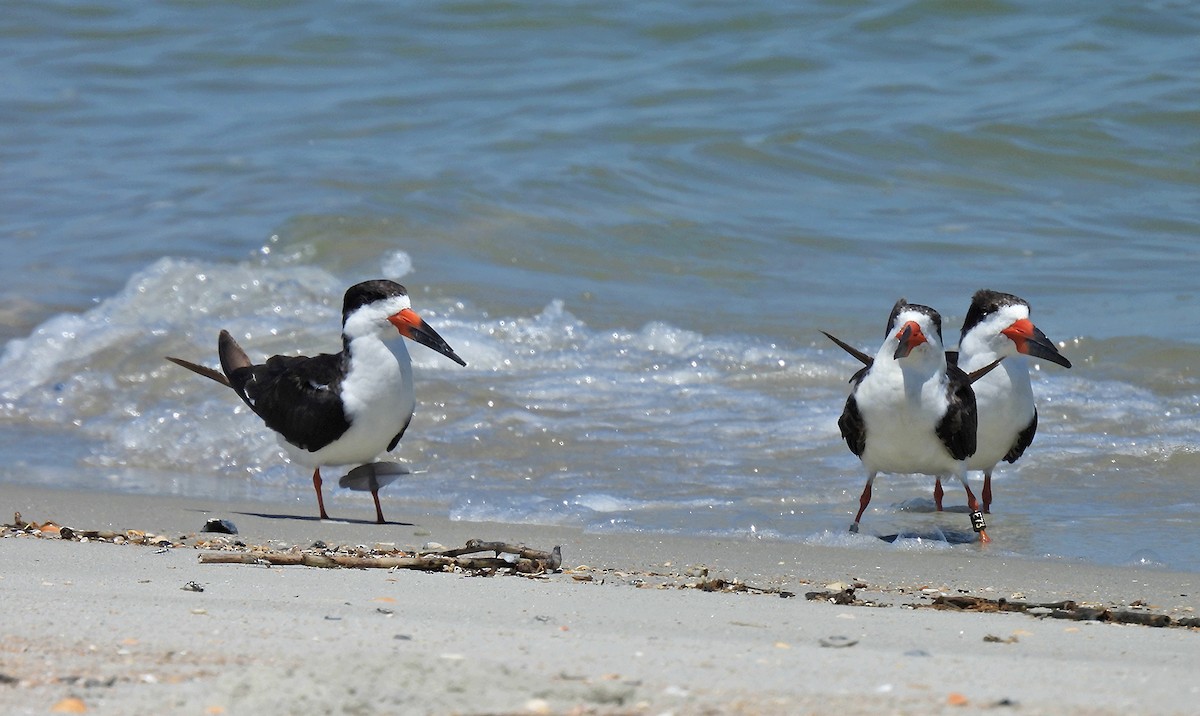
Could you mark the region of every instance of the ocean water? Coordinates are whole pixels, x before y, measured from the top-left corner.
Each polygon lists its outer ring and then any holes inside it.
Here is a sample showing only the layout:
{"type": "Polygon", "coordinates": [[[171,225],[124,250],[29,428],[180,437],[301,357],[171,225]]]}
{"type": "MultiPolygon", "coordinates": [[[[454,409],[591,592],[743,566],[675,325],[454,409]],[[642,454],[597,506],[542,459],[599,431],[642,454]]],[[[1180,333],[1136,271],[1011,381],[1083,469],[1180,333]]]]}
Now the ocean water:
{"type": "MultiPolygon", "coordinates": [[[[952,345],[972,292],[982,286],[1020,294],[1075,367],[1036,366],[1039,436],[1020,463],[998,469],[986,553],[1200,571],[1200,391],[1196,277],[1200,272],[1200,11],[1193,2],[1041,3],[1007,0],[776,3],[378,2],[148,3],[7,2],[0,23],[0,485],[30,483],[103,490],[257,498],[306,516],[315,512],[307,470],[286,463],[272,437],[232,394],[161,360],[167,354],[215,364],[216,332],[229,328],[253,356],[337,350],[341,291],[358,280],[388,275],[408,285],[415,307],[470,363],[466,369],[415,346],[418,416],[394,456],[415,471],[381,493],[391,520],[430,511],[456,519],[577,525],[591,531],[647,531],[773,541],[783,554],[803,542],[883,549],[971,550],[960,489],[948,489],[949,513],[932,513],[930,477],[881,476],[860,536],[846,534],[865,476],[835,426],[855,363],[818,333],[822,328],[873,352],[896,297],[938,307],[952,345]]],[[[369,514],[369,495],[331,491],[331,513],[369,514]]]]}

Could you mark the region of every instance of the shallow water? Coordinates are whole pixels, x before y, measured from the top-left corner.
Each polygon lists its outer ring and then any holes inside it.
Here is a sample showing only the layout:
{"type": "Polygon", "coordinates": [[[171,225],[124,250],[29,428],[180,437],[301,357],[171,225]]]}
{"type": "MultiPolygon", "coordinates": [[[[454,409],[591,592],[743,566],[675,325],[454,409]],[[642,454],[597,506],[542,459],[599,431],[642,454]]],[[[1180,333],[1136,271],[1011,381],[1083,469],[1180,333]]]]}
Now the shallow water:
{"type": "Polygon", "coordinates": [[[924,2],[769,4],[378,3],[332,9],[319,3],[223,4],[15,3],[0,21],[5,76],[0,155],[0,340],[0,481],[62,483],[98,489],[290,499],[307,515],[312,487],[233,395],[160,360],[167,354],[215,363],[215,333],[229,328],[252,355],[336,350],[340,293],[355,280],[387,274],[408,284],[416,307],[470,363],[466,369],[415,347],[419,412],[397,455],[418,472],[384,490],[388,517],[431,508],[458,518],[577,524],[595,530],[643,530],[838,544],[901,533],[898,549],[955,541],[968,522],[961,512],[933,514],[928,477],[882,476],[861,536],[845,535],[864,477],[835,427],[854,362],[819,334],[821,328],[872,351],[897,296],[940,308],[951,344],[972,291],[984,286],[1021,294],[1076,367],[1041,366],[1034,378],[1041,417],[1037,440],[1021,462],[997,471],[992,552],[1200,570],[1196,443],[1199,347],[1193,334],[1200,221],[1200,110],[1193,91],[1200,13],[1186,2],[1127,5],[924,2]]]}

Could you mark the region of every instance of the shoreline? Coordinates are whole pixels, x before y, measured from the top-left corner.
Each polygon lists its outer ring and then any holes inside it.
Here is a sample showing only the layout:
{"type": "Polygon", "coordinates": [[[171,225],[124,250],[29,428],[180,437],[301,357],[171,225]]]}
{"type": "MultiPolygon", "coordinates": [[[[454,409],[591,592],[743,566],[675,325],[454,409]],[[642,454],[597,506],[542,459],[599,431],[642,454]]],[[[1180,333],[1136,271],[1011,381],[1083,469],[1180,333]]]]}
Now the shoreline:
{"type": "Polygon", "coordinates": [[[1071,601],[1098,608],[1165,615],[1176,621],[1199,617],[1200,575],[1144,568],[1108,567],[1004,557],[986,552],[874,550],[742,539],[587,533],[568,527],[451,521],[428,515],[411,516],[411,524],[316,520],[293,505],[4,486],[3,523],[19,511],[24,520],[121,533],[131,529],[161,534],[179,546],[163,548],[13,536],[0,541],[8,641],[1,670],[0,702],[15,704],[14,713],[45,713],[65,699],[79,698],[89,712],[246,713],[258,712],[383,713],[936,713],[978,708],[1022,713],[1186,713],[1200,691],[1194,656],[1200,652],[1200,629],[1057,619],[1025,613],[935,610],[938,596],[1041,603],[1071,601]],[[465,573],[200,563],[193,543],[208,518],[232,520],[242,542],[285,550],[313,545],[460,546],[470,539],[499,540],[545,550],[562,546],[563,570],[545,576],[471,576],[465,573]],[[835,594],[850,586],[855,604],[805,598],[809,592],[835,594]]]}

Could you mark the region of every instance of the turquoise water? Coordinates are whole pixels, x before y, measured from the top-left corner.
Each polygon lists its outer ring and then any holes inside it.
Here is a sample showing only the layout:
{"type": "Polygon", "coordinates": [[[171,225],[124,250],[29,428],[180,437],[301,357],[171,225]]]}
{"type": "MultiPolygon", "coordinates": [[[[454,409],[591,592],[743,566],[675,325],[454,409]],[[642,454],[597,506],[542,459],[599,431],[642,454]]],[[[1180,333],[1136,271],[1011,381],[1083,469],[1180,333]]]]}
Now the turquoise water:
{"type": "MultiPolygon", "coordinates": [[[[873,349],[897,296],[940,308],[951,343],[972,291],[985,286],[1022,295],[1076,368],[1045,367],[1034,377],[1042,418],[1034,448],[997,478],[993,552],[1200,570],[1196,435],[1198,404],[1195,277],[1200,264],[1199,11],[1190,3],[919,2],[804,3],[352,3],[9,3],[0,18],[0,277],[0,480],[183,494],[223,494],[292,501],[301,515],[312,509],[305,471],[282,463],[273,441],[228,396],[160,361],[165,353],[213,362],[216,331],[234,329],[252,354],[337,349],[337,306],[344,286],[367,277],[395,275],[410,287],[415,304],[471,364],[467,370],[416,351],[419,413],[398,454],[420,473],[384,492],[389,517],[429,509],[458,518],[578,524],[593,530],[647,530],[842,544],[864,475],[835,428],[853,364],[817,332],[821,328],[873,349]]],[[[928,478],[882,477],[863,531],[932,533],[964,526],[963,514],[930,515],[928,478]]],[[[366,510],[370,497],[341,493],[332,499],[366,510]]]]}

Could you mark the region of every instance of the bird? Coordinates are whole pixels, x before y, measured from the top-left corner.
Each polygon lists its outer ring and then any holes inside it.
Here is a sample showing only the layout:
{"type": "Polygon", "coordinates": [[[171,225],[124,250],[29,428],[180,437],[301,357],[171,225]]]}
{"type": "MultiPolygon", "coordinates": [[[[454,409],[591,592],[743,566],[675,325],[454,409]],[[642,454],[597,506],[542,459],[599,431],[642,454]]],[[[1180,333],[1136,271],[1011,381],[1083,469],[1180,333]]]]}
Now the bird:
{"type": "MultiPolygon", "coordinates": [[[[345,290],[342,311],[342,351],[312,356],[272,356],[261,364],[254,364],[228,331],[219,332],[218,349],[221,371],[167,355],[169,361],[233,389],[275,435],[291,461],[314,468],[312,479],[321,520],[329,519],[323,500],[321,466],[365,463],[396,447],[409,425],[416,408],[411,362],[403,341],[390,348],[384,340],[397,334],[427,346],[464,367],[466,363],[447,342],[412,309],[407,289],[394,281],[379,279],[360,282],[345,290]]],[[[385,523],[378,496],[379,482],[370,483],[378,523],[385,523]]]]}
{"type": "Polygon", "coordinates": [[[860,459],[868,475],[850,531],[857,532],[863,515],[871,499],[873,482],[880,472],[928,474],[937,477],[953,475],[959,478],[967,494],[972,526],[984,543],[989,542],[986,525],[966,478],[966,461],[976,450],[977,403],[970,382],[983,376],[971,376],[948,362],[943,348],[940,313],[926,305],[910,304],[903,297],[896,302],[889,317],[884,341],[875,356],[869,356],[826,334],[866,365],[850,379],[853,386],[837,425],[851,452],[860,459]]]}
{"type": "MultiPolygon", "coordinates": [[[[1014,464],[1034,440],[1038,421],[1026,356],[1036,357],[1071,369],[1072,364],[1030,319],[1030,304],[1019,296],[982,288],[974,294],[962,325],[958,351],[947,353],[949,360],[968,372],[999,358],[1004,359],[1002,369],[993,372],[973,385],[978,411],[977,450],[966,462],[968,470],[983,471],[982,512],[989,513],[992,500],[991,480],[994,469],[1003,460],[1014,464]]],[[[942,510],[942,488],[938,479],[934,494],[937,509],[942,510]]]]}

